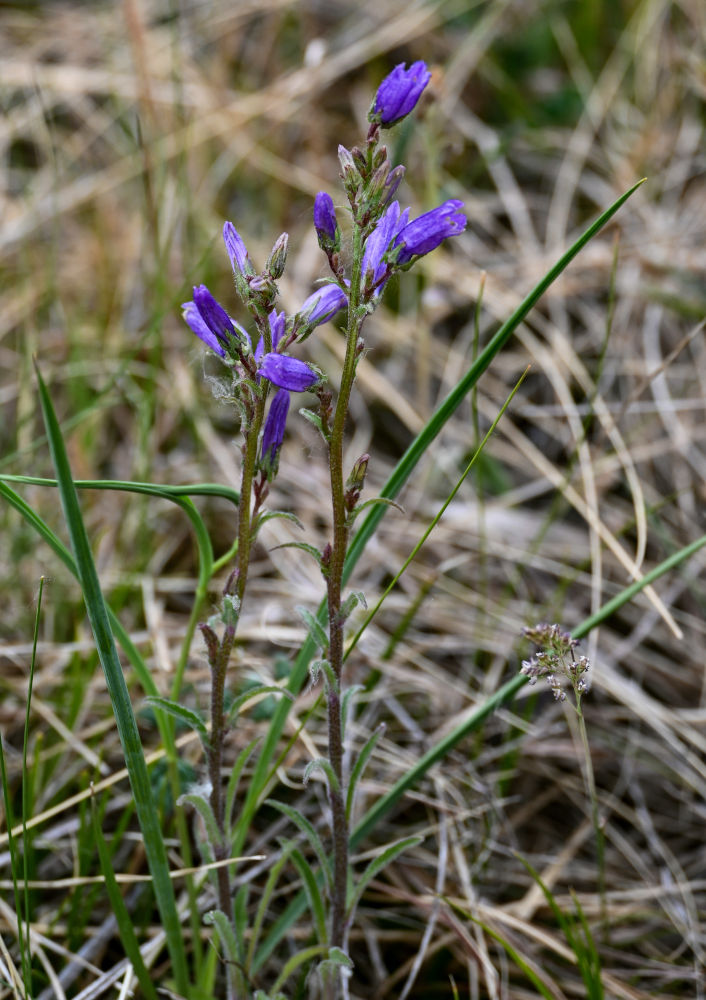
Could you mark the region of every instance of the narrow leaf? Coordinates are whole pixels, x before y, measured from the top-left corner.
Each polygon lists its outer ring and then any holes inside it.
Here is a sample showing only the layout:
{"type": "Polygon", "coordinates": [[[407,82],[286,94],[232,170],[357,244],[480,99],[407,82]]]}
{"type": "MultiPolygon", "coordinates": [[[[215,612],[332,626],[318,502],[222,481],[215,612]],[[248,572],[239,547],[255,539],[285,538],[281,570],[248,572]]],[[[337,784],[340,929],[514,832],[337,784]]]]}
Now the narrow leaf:
{"type": "Polygon", "coordinates": [[[350,776],[348,786],[346,804],[346,816],[349,821],[351,814],[357,785],[364,772],[367,763],[376,745],[378,740],[385,732],[385,724],[381,723],[371,735],[358,755],[350,776]]]}
{"type": "Polygon", "coordinates": [[[235,720],[244,706],[254,700],[260,700],[264,694],[280,694],[292,702],[293,696],[289,691],[279,685],[258,685],[248,690],[234,699],[229,708],[227,715],[227,722],[230,726],[235,720]]]}
{"type": "Polygon", "coordinates": [[[291,853],[292,860],[303,882],[311,911],[317,938],[321,945],[327,945],[326,913],[324,905],[316,878],[309,864],[299,850],[294,849],[291,853]]]}
{"type": "Polygon", "coordinates": [[[173,887],[169,872],[166,851],[135,718],[113,638],[107,613],[58,422],[45,384],[37,370],[40,402],[65,517],[70,536],[80,583],[100,660],[104,671],[130,781],[157,903],[165,932],[177,990],[185,995],[188,991],[188,977],[184,941],[173,887]]]}
{"type": "Polygon", "coordinates": [[[115,876],[113,865],[98,817],[94,799],[91,797],[91,807],[94,837],[100,865],[112,911],[117,921],[119,937],[127,957],[131,963],[141,989],[147,1000],[157,1000],[157,993],[144,962],[136,935],[133,921],[129,914],[115,876]]]}
{"type": "Polygon", "coordinates": [[[323,652],[328,649],[328,637],[325,630],[317,618],[307,609],[297,605],[295,609],[306,626],[307,630],[314,641],[323,652]]]}
{"type": "Polygon", "coordinates": [[[290,806],[273,799],[267,799],[265,803],[285,814],[301,831],[315,852],[329,888],[333,888],[333,875],[330,861],[318,833],[312,824],[302,813],[290,806]]]}
{"type": "Polygon", "coordinates": [[[404,851],[421,843],[424,838],[419,836],[411,836],[388,846],[376,857],[371,860],[356,885],[351,898],[348,903],[348,920],[352,919],[356,908],[368,884],[378,874],[404,851]]]}
{"type": "Polygon", "coordinates": [[[205,748],[209,747],[209,736],[206,724],[202,716],[198,713],[170,699],[159,696],[151,696],[146,699],[147,704],[172,716],[179,719],[198,733],[205,748]]]}

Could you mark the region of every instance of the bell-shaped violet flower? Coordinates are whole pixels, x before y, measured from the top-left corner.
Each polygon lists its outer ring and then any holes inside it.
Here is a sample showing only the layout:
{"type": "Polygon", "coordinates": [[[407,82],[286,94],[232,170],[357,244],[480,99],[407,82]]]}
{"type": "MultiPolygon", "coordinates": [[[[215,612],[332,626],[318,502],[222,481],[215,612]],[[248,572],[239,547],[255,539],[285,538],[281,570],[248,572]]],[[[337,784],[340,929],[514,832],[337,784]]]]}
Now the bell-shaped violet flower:
{"type": "Polygon", "coordinates": [[[376,294],[380,294],[385,283],[381,280],[389,269],[383,261],[384,255],[397,235],[408,223],[409,208],[400,213],[399,203],[395,200],[388,207],[375,229],[366,239],[362,263],[361,272],[363,287],[376,288],[376,294]]]}
{"type": "Polygon", "coordinates": [[[261,446],[261,462],[266,469],[275,471],[279,451],[282,445],[290,401],[289,391],[281,387],[271,401],[264,428],[261,446]]]}
{"type": "Polygon", "coordinates": [[[215,352],[224,358],[231,339],[240,340],[248,335],[232,320],[211,294],[205,285],[194,286],[194,300],[182,304],[184,319],[195,334],[215,352]]]}
{"type": "Polygon", "coordinates": [[[335,241],[337,229],[337,221],[333,201],[329,194],[325,192],[319,192],[315,198],[313,215],[314,219],[314,225],[320,240],[322,236],[332,242],[335,241]]]}
{"type": "Polygon", "coordinates": [[[298,313],[299,320],[311,327],[318,326],[331,319],[343,308],[347,305],[347,297],[337,285],[329,283],[317,290],[306,299],[298,313]]]}
{"type": "Polygon", "coordinates": [[[404,63],[398,64],[379,86],[375,100],[368,116],[370,122],[380,124],[384,127],[390,127],[410,113],[416,105],[423,91],[432,77],[424,61],[416,61],[407,70],[404,63]]]}
{"type": "Polygon", "coordinates": [[[459,210],[464,206],[460,200],[450,199],[431,211],[425,213],[406,225],[399,231],[394,243],[394,247],[401,247],[397,260],[398,266],[407,263],[414,257],[424,255],[437,248],[444,239],[460,234],[465,229],[467,221],[465,215],[459,210]]]}
{"type": "Polygon", "coordinates": [[[286,355],[271,352],[264,355],[259,366],[259,375],[264,377],[281,389],[300,392],[310,390],[320,379],[319,375],[304,362],[286,355]]]}
{"type": "Polygon", "coordinates": [[[213,334],[204,321],[196,305],[193,301],[189,301],[182,304],[183,318],[195,334],[212,350],[221,357],[225,357],[225,348],[220,342],[217,336],[213,334]]]}

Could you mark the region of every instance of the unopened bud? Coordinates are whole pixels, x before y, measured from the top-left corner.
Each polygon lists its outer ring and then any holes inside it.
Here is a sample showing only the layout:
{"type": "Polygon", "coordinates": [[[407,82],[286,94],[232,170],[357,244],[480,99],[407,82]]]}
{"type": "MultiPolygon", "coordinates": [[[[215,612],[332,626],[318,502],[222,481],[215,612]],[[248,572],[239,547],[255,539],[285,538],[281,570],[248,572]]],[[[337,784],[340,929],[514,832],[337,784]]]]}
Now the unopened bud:
{"type": "Polygon", "coordinates": [[[375,171],[365,191],[366,204],[372,209],[378,206],[383,192],[390,169],[389,162],[386,161],[375,171]]]}
{"type": "Polygon", "coordinates": [[[346,488],[356,488],[361,491],[363,487],[367,473],[367,469],[370,458],[369,454],[365,453],[354,463],[346,483],[346,488]]]}
{"type": "Polygon", "coordinates": [[[343,179],[346,181],[350,178],[357,177],[357,171],[353,157],[350,151],[342,145],[338,146],[338,157],[343,179]]]}
{"type": "Polygon", "coordinates": [[[398,165],[391,170],[386,179],[385,184],[385,190],[382,202],[385,205],[389,204],[394,197],[405,174],[405,167],[402,165],[398,165]]]}
{"type": "Polygon", "coordinates": [[[279,279],[282,275],[286,265],[288,246],[288,234],[285,232],[280,235],[273,247],[267,262],[266,270],[273,280],[279,279]]]}
{"type": "Polygon", "coordinates": [[[373,159],[373,168],[376,169],[386,162],[388,157],[388,151],[386,146],[381,146],[376,152],[373,159]]]}

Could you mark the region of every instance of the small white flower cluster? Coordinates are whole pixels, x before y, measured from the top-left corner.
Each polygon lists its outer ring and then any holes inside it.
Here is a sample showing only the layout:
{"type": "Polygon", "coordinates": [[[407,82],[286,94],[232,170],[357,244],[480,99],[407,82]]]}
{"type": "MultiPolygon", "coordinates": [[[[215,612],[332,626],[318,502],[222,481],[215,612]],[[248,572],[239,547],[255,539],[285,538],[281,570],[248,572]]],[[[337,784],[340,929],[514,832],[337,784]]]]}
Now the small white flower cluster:
{"type": "Polygon", "coordinates": [[[578,644],[578,640],[574,639],[558,625],[539,624],[533,628],[524,628],[524,634],[538,646],[544,647],[537,654],[528,660],[523,660],[520,672],[526,676],[530,685],[534,685],[539,677],[545,677],[557,701],[565,701],[566,695],[563,686],[563,679],[569,680],[578,701],[587,688],[585,675],[589,668],[589,662],[586,656],[574,657],[574,651],[578,644]]]}

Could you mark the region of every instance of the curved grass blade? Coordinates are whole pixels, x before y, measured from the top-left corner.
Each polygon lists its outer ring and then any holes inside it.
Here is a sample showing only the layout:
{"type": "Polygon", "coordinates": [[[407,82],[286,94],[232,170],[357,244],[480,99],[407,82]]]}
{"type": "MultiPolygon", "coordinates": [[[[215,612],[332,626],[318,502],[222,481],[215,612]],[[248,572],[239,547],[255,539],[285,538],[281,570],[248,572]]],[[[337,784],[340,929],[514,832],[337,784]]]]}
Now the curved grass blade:
{"type": "Polygon", "coordinates": [[[309,904],[317,937],[320,945],[327,946],[327,932],[325,908],[316,877],[311,867],[300,851],[296,848],[291,851],[291,859],[302,879],[309,904]]]}
{"type": "MultiPolygon", "coordinates": [[[[519,325],[546,291],[578,254],[608,222],[644,181],[644,178],[622,195],[590,225],[525,298],[474,361],[466,374],[441,404],[401,458],[380,493],[382,498],[394,500],[425,452],[519,325]]],[[[270,764],[285,724],[290,705],[283,701],[277,707],[243,808],[245,820],[242,827],[244,836],[267,783],[270,764]]],[[[343,582],[347,581],[358,560],[388,508],[387,504],[376,504],[368,512],[351,542],[344,565],[343,582]]],[[[308,638],[303,644],[291,672],[288,687],[294,694],[298,693],[306,680],[309,663],[316,653],[312,639],[308,638]]],[[[326,603],[324,599],[318,610],[319,621],[325,622],[326,603]]]]}
{"type": "MultiPolygon", "coordinates": [[[[75,561],[71,553],[49,527],[15,491],[0,480],[0,495],[17,510],[47,544],[76,579],[79,580],[79,572],[75,561]]],[[[144,660],[119,620],[110,607],[106,605],[112,631],[132,666],[145,694],[157,696],[159,692],[146,666],[144,660]]]]}
{"type": "MultiPolygon", "coordinates": [[[[433,764],[445,757],[461,739],[479,727],[486,718],[502,705],[513,698],[516,693],[528,681],[524,675],[517,674],[499,689],[441,741],[433,747],[382,797],[372,807],[351,834],[351,847],[357,845],[374,827],[383,815],[387,813],[406,790],[414,785],[433,764]]],[[[609,601],[598,611],[572,630],[572,636],[580,639],[629,601],[647,586],[691,556],[706,544],[706,534],[693,543],[674,553],[639,580],[630,585],[609,601]]]]}
{"type": "Polygon", "coordinates": [[[131,963],[143,994],[149,1000],[158,1000],[156,990],[143,960],[132,919],[129,914],[115,876],[111,859],[98,818],[94,800],[92,797],[91,806],[93,830],[101,869],[112,910],[117,922],[119,936],[127,957],[131,963]]]}
{"type": "MultiPolygon", "coordinates": [[[[171,694],[173,700],[177,699],[180,692],[189,651],[200,613],[207,594],[208,586],[216,568],[210,536],[202,519],[190,496],[220,496],[229,500],[237,507],[239,503],[239,493],[229,487],[207,483],[175,486],[131,481],[103,480],[76,480],[73,485],[78,488],[107,490],[145,494],[172,501],[182,509],[190,520],[194,530],[198,553],[199,572],[192,610],[175,671],[171,694]]],[[[0,481],[56,487],[59,483],[54,479],[36,477],[0,474],[0,481]]],[[[228,552],[226,559],[232,557],[228,552]]]]}
{"type": "Polygon", "coordinates": [[[47,389],[35,364],[41,407],[65,517],[70,536],[80,583],[99,657],[104,671],[130,781],[158,907],[165,932],[177,991],[186,996],[188,992],[188,972],[183,938],[173,886],[169,873],[166,851],[135,718],[110,626],[108,614],[102,593],[59,425],[47,389]]]}

